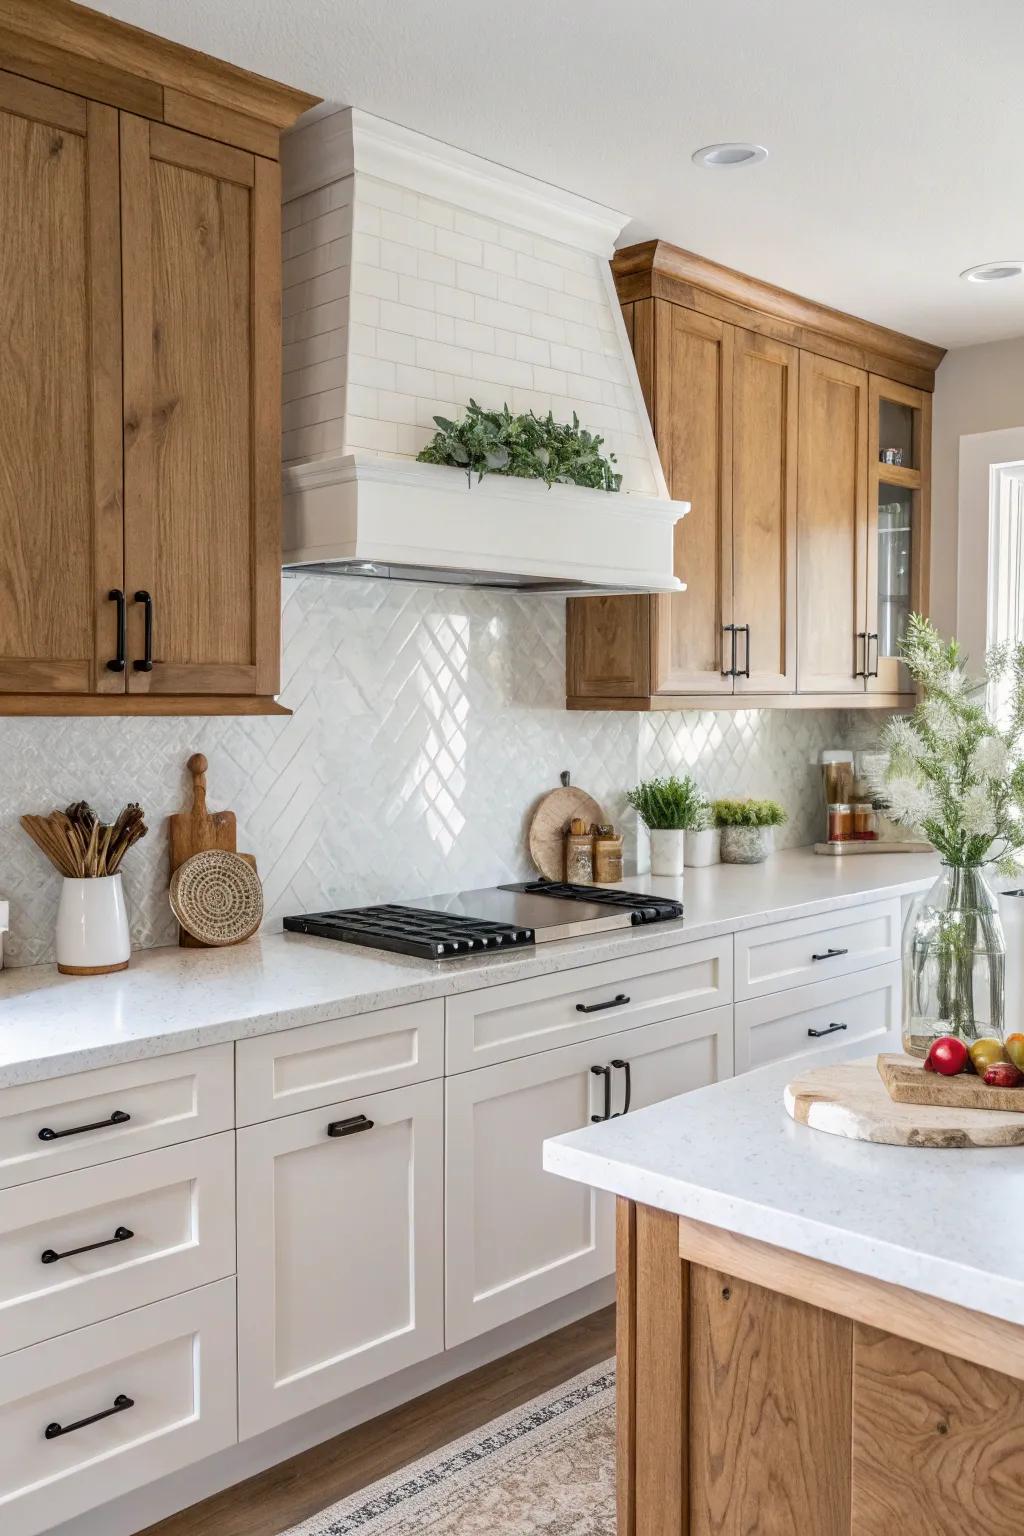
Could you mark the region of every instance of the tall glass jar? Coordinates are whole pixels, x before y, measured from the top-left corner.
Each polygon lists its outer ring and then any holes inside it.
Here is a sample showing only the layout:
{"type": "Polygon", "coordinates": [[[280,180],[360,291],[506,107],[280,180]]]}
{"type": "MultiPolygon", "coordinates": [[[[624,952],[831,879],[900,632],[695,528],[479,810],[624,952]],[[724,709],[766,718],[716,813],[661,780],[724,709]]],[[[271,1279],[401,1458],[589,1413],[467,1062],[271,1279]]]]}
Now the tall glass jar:
{"type": "Polygon", "coordinates": [[[957,867],[944,865],[941,875],[929,892],[915,903],[908,916],[903,936],[903,1043],[905,1052],[918,1057],[926,1056],[933,1040],[942,1035],[955,1035],[968,1043],[981,1037],[1003,1038],[1005,1022],[1004,979],[1006,946],[996,899],[980,866],[957,867]]]}

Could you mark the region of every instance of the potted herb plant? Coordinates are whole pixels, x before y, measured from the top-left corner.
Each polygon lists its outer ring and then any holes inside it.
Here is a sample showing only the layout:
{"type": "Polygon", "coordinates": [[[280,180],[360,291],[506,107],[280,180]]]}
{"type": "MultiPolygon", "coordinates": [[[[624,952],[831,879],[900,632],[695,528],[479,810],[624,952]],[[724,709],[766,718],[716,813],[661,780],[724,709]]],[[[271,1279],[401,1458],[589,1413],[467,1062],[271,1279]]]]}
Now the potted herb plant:
{"type": "Polygon", "coordinates": [[[627,793],[627,800],[650,831],[651,857],[651,873],[656,876],[681,877],[684,866],[684,839],[687,832],[697,831],[709,824],[709,808],[703,793],[690,775],[653,778],[643,781],[627,793]]]}
{"type": "Polygon", "coordinates": [[[996,900],[985,875],[986,865],[1005,875],[1018,874],[1024,849],[1024,645],[996,647],[987,655],[983,680],[969,680],[957,641],[945,642],[928,619],[912,615],[900,650],[920,691],[913,716],[892,718],[882,735],[889,758],[883,789],[891,818],[925,836],[939,852],[944,870],[933,888],[911,909],[904,932],[903,1043],[907,1053],[926,1057],[935,1037],[952,1034],[967,1042],[990,1036],[1002,1039],[1005,1021],[1005,942],[996,900]],[[996,720],[986,707],[986,686],[995,685],[1006,700],[1005,716],[996,720]]]}
{"type": "Polygon", "coordinates": [[[773,829],[785,823],[787,815],[777,802],[770,800],[724,798],[715,801],[713,807],[715,823],[721,832],[721,857],[723,863],[750,864],[764,862],[774,847],[773,829]]]}

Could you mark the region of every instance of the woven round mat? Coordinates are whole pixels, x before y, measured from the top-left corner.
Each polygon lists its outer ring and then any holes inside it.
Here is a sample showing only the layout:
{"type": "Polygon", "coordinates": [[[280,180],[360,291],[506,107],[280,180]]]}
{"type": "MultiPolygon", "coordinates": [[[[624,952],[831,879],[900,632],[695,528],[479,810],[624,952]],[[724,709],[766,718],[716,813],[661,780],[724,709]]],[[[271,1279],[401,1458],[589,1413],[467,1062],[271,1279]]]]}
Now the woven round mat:
{"type": "Polygon", "coordinates": [[[218,850],[209,850],[192,855],[172,875],[169,891],[170,904],[181,926],[194,938],[209,946],[230,945],[246,939],[258,929],[263,916],[263,895],[260,880],[252,866],[236,853],[218,850]]]}

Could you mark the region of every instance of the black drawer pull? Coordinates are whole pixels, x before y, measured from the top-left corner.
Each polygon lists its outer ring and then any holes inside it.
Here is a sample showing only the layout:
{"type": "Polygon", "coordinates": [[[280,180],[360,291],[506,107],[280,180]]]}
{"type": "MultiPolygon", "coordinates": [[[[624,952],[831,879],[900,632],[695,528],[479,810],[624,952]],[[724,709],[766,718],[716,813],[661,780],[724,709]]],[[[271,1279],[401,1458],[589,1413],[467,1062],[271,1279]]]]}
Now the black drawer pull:
{"type": "Polygon", "coordinates": [[[817,962],[839,957],[849,954],[848,948],[830,948],[822,953],[812,953],[811,960],[817,962]]]}
{"type": "Polygon", "coordinates": [[[750,658],[751,654],[750,637],[750,624],[735,626],[736,634],[743,633],[745,637],[745,661],[743,671],[735,670],[734,675],[738,677],[750,678],[750,658]]]}
{"type": "Polygon", "coordinates": [[[628,1004],[631,1000],[628,995],[620,993],[608,1001],[589,1005],[577,1004],[576,1011],[585,1014],[589,1014],[628,1004]]]}
{"type": "Polygon", "coordinates": [[[604,1109],[603,1114],[592,1114],[590,1118],[592,1123],[600,1123],[608,1120],[612,1117],[611,1112],[611,1093],[610,1066],[591,1066],[590,1070],[593,1075],[603,1077],[604,1083],[603,1089],[604,1109]]]}
{"type": "Polygon", "coordinates": [[[51,1248],[44,1250],[40,1257],[43,1264],[51,1264],[55,1262],[126,1241],[134,1237],[134,1232],[123,1226],[118,1226],[113,1236],[107,1239],[62,1252],[58,1252],[51,1248]]]}
{"type": "Polygon", "coordinates": [[[343,1137],[372,1129],[375,1123],[362,1114],[329,1123],[327,1129],[327,1135],[332,1138],[343,1137]]]}
{"type": "Polygon", "coordinates": [[[66,1137],[124,1124],[131,1120],[131,1116],[126,1112],[115,1110],[107,1120],[70,1128],[60,1131],[56,1131],[48,1127],[42,1128],[38,1133],[38,1137],[41,1141],[48,1142],[66,1137]]]}
{"type": "Polygon", "coordinates": [[[149,672],[153,670],[153,600],[151,594],[145,590],[139,590],[134,593],[134,602],[144,604],[144,659],[133,661],[133,667],[135,671],[149,672]]]}
{"type": "Polygon", "coordinates": [[[112,1407],[65,1426],[57,1422],[48,1423],[44,1431],[44,1437],[49,1440],[71,1433],[122,1412],[134,1406],[134,1400],[123,1394],[119,1394],[115,1399],[112,1407]]]}
{"type": "Polygon", "coordinates": [[[630,1108],[631,1098],[631,1064],[623,1059],[614,1059],[611,1063],[612,1068],[624,1070],[625,1074],[625,1090],[623,1108],[614,1117],[627,1114],[630,1108]]]}
{"type": "Polygon", "coordinates": [[[117,646],[115,658],[107,661],[107,669],[116,672],[124,672],[126,665],[126,602],[124,590],[118,589],[111,589],[108,593],[108,600],[117,603],[116,623],[117,627],[117,646]]]}
{"type": "Polygon", "coordinates": [[[848,1026],[844,1023],[831,1023],[827,1029],[818,1030],[811,1028],[808,1029],[808,1036],[812,1038],[821,1038],[838,1032],[845,1031],[848,1026]]]}
{"type": "Polygon", "coordinates": [[[726,624],[722,626],[723,632],[730,635],[731,651],[730,668],[721,667],[721,673],[722,677],[737,677],[737,637],[739,626],[732,624],[726,624]]]}

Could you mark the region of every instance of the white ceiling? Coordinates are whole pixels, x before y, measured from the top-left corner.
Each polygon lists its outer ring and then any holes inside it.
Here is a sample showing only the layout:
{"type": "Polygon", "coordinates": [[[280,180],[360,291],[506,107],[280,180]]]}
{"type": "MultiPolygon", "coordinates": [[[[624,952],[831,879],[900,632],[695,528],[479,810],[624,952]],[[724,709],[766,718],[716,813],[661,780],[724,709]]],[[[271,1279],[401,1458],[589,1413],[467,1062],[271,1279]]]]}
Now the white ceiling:
{"type": "Polygon", "coordinates": [[[1021,151],[1024,116],[1019,64],[1024,37],[1022,0],[596,0],[175,0],[92,0],[108,13],[345,105],[353,105],[632,213],[621,244],[657,236],[824,302],[948,347],[1024,334],[1024,277],[994,285],[966,284],[957,273],[981,261],[1024,257],[1021,151]],[[690,164],[695,147],[732,138],[765,143],[770,159],[759,167],[712,171],[690,164]]]}

